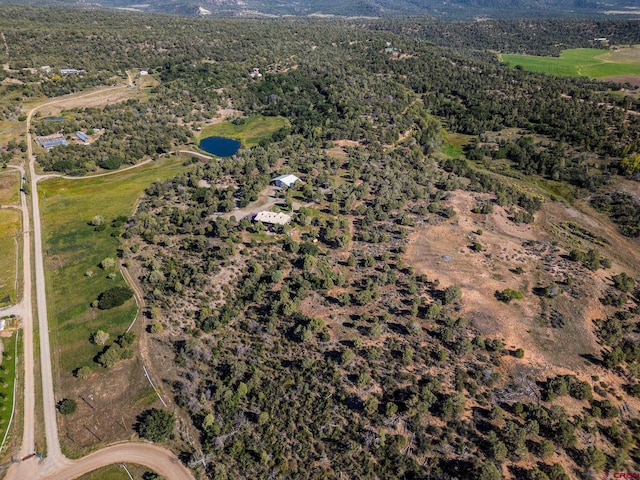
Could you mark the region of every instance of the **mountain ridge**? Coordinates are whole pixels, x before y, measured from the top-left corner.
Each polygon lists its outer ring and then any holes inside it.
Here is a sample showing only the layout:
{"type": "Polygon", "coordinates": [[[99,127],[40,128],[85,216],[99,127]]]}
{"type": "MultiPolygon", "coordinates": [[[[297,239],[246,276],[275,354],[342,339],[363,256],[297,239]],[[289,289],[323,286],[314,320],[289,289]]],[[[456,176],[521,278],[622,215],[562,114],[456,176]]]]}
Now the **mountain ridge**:
{"type": "Polygon", "coordinates": [[[28,3],[34,5],[69,6],[109,9],[113,8],[134,11],[164,13],[185,16],[221,16],[225,17],[298,16],[377,17],[426,16],[448,20],[479,20],[487,18],[500,19],[530,17],[605,17],[640,18],[640,9],[633,0],[617,0],[607,3],[589,0],[462,0],[421,2],[420,0],[349,0],[337,3],[326,0],[282,0],[278,2],[269,2],[265,0],[149,0],[145,3],[137,3],[126,0],[107,0],[100,2],[89,3],[81,0],[45,0],[33,1],[0,0],[0,4],[13,3],[28,3]]]}

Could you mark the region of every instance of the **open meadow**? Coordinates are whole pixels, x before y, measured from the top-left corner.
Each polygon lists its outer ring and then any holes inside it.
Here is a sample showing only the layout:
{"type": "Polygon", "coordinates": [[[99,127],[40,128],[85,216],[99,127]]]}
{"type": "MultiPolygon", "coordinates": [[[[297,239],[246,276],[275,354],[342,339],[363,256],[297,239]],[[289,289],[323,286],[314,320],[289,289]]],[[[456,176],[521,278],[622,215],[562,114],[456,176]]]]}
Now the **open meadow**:
{"type": "Polygon", "coordinates": [[[128,362],[120,362],[109,370],[95,363],[96,356],[123,334],[136,316],[137,307],[133,298],[118,307],[103,310],[90,306],[102,292],[113,287],[124,287],[126,283],[116,265],[104,267],[104,259],[117,259],[119,243],[118,238],[122,222],[113,222],[117,217],[127,217],[133,213],[137,200],[146,188],[156,181],[171,178],[189,168],[183,158],[171,157],[120,173],[86,179],[67,180],[60,178],[49,179],[39,186],[43,217],[44,243],[47,277],[47,293],[55,364],[57,368],[54,374],[60,398],[76,398],[80,407],[71,422],[61,421],[61,431],[67,431],[63,446],[69,455],[95,444],[96,440],[108,442],[130,437],[131,426],[140,407],[149,404],[148,387],[138,358],[128,362]],[[91,337],[98,329],[108,333],[108,339],[102,347],[92,342],[91,337]],[[73,372],[82,367],[87,367],[85,379],[74,378],[73,372]],[[90,434],[80,425],[87,422],[95,423],[96,430],[90,434]],[[95,217],[102,217],[102,226],[91,225],[99,222],[95,217]],[[89,417],[85,420],[77,422],[85,413],[89,417]],[[82,402],[79,397],[94,399],[82,402]]]}
{"type": "Polygon", "coordinates": [[[20,173],[16,170],[7,170],[0,173],[0,206],[18,205],[20,200],[19,196],[20,186],[20,173]]]}
{"type": "Polygon", "coordinates": [[[581,48],[564,50],[559,57],[546,57],[510,54],[502,54],[500,59],[510,67],[519,67],[527,71],[560,76],[584,76],[592,78],[600,78],[631,75],[640,75],[640,48],[626,48],[611,52],[598,49],[581,48]]]}
{"type": "Polygon", "coordinates": [[[251,116],[253,117],[241,118],[236,121],[228,121],[204,127],[198,139],[198,143],[201,139],[211,136],[216,136],[239,139],[243,147],[250,147],[259,145],[261,141],[271,139],[272,135],[279,130],[289,126],[289,121],[282,117],[251,116]]]}
{"type": "Polygon", "coordinates": [[[16,289],[16,263],[19,250],[18,235],[19,237],[21,223],[20,212],[16,210],[2,209],[0,212],[0,306],[5,306],[15,302],[17,294],[16,289]]]}
{"type": "Polygon", "coordinates": [[[129,216],[134,210],[136,201],[146,187],[155,181],[173,177],[186,168],[181,160],[171,159],[163,160],[121,173],[88,179],[66,180],[58,178],[45,181],[39,186],[44,220],[44,243],[47,261],[47,289],[51,319],[54,326],[53,340],[60,349],[60,368],[64,375],[76,368],[93,363],[92,359],[101,348],[89,342],[89,336],[98,329],[103,329],[114,338],[123,333],[135,315],[136,309],[135,302],[130,300],[121,306],[107,310],[99,310],[90,306],[102,291],[115,286],[124,286],[125,282],[116,267],[104,269],[99,266],[104,258],[116,258],[119,244],[117,238],[120,227],[113,227],[113,220],[121,216],[129,216]],[[102,217],[105,228],[89,225],[96,215],[102,217]]]}

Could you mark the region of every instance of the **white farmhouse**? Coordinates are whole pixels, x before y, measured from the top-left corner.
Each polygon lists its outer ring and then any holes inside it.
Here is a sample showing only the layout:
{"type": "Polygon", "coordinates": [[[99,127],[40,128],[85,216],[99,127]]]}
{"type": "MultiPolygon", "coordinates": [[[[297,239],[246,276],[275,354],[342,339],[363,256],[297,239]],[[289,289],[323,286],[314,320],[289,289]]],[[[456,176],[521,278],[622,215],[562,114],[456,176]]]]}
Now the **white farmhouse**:
{"type": "Polygon", "coordinates": [[[267,211],[261,211],[255,215],[254,220],[256,222],[261,222],[266,225],[285,225],[291,221],[292,216],[283,213],[279,213],[267,211]]]}

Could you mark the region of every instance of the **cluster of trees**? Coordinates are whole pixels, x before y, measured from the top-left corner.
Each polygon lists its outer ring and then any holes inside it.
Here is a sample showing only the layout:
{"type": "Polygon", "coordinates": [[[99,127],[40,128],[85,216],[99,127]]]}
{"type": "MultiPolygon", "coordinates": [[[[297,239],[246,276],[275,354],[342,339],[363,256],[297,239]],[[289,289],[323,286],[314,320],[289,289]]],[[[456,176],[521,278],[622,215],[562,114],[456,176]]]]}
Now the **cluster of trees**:
{"type": "Polygon", "coordinates": [[[608,193],[601,193],[594,196],[591,200],[591,205],[599,211],[608,214],[619,227],[621,233],[626,236],[631,237],[636,237],[640,236],[640,202],[630,194],[622,192],[612,192],[608,193]]]}
{"type": "Polygon", "coordinates": [[[89,108],[70,111],[68,113],[73,119],[57,122],[43,121],[35,123],[33,127],[37,134],[45,135],[55,131],[72,134],[79,130],[104,129],[99,138],[89,145],[72,144],[53,148],[38,156],[39,163],[46,170],[57,171],[72,175],[81,175],[99,168],[111,170],[119,168],[123,164],[134,164],[145,158],[155,158],[160,154],[169,152],[174,146],[188,143],[192,137],[191,131],[184,126],[177,124],[177,117],[170,107],[160,103],[150,102],[129,101],[124,103],[107,106],[103,109],[89,108]]]}
{"type": "Polygon", "coordinates": [[[563,375],[548,379],[545,386],[545,396],[548,401],[552,401],[558,396],[569,395],[579,400],[589,400],[593,398],[592,391],[592,387],[590,383],[585,381],[581,381],[573,375],[563,375]]]}
{"type": "Polygon", "coordinates": [[[468,145],[467,154],[469,159],[480,160],[489,157],[495,160],[507,159],[512,162],[512,166],[526,175],[537,174],[549,179],[565,181],[578,187],[590,190],[595,190],[611,182],[611,174],[606,167],[603,171],[594,168],[590,168],[584,155],[576,155],[574,150],[561,143],[535,143],[532,136],[522,136],[516,140],[502,139],[498,140],[497,144],[486,143],[482,144],[478,142],[468,145]]]}
{"type": "MultiPolygon", "coordinates": [[[[107,346],[96,356],[95,361],[104,368],[110,368],[123,359],[129,359],[133,357],[133,350],[130,348],[135,339],[135,334],[131,331],[119,336],[115,342],[107,346]]],[[[94,336],[94,341],[96,340],[94,336]]]]}
{"type": "MultiPolygon", "coordinates": [[[[519,406],[502,405],[505,426],[492,412],[491,391],[501,380],[494,366],[506,352],[501,341],[482,337],[455,313],[461,299],[461,289],[455,285],[444,289],[408,268],[402,260],[407,227],[414,222],[439,219],[450,188],[463,186],[453,167],[473,179],[468,188],[493,192],[506,205],[510,200],[535,211],[541,199],[504,183],[496,176],[480,174],[465,161],[445,163],[448,173],[437,169],[418,151],[408,156],[405,149],[377,151],[375,146],[349,149],[346,159],[337,162],[296,134],[280,142],[242,153],[235,159],[195,166],[192,171],[149,188],[125,234],[136,246],[135,251],[125,248],[125,255],[134,256],[146,272],[141,278],[149,303],[159,310],[175,312],[178,305],[198,306],[196,313],[181,320],[199,331],[195,336],[174,335],[179,377],[172,384],[178,403],[189,411],[205,452],[216,453],[217,463],[209,466],[209,475],[225,475],[237,467],[261,477],[273,468],[290,477],[332,475],[342,470],[358,476],[387,475],[392,467],[416,476],[437,475],[454,470],[475,475],[492,470],[490,465],[517,462],[528,456],[547,458],[556,448],[576,452],[590,465],[623,464],[629,448],[619,449],[619,455],[593,459],[592,451],[581,447],[576,435],[582,427],[561,408],[526,403],[519,406]],[[303,209],[291,226],[322,242],[298,241],[283,233],[264,241],[249,221],[212,217],[217,188],[241,198],[244,191],[236,186],[248,168],[267,171],[276,167],[278,150],[293,171],[305,172],[304,185],[288,191],[293,198],[314,198],[321,207],[303,209]],[[355,236],[350,256],[344,261],[325,231],[346,228],[345,217],[352,217],[355,236]],[[460,420],[469,396],[481,404],[484,412],[471,421],[460,420]],[[234,263],[241,273],[227,286],[211,278],[234,263]],[[473,460],[447,460],[439,452],[468,448],[473,460]],[[429,365],[447,373],[434,378],[410,367],[429,365]],[[307,425],[303,433],[305,449],[296,448],[291,439],[300,437],[300,425],[307,425]],[[307,467],[323,457],[331,460],[331,466],[315,469],[307,467]],[[218,178],[229,186],[198,187],[218,178]],[[309,314],[330,307],[330,318],[309,314]],[[406,426],[406,434],[390,428],[398,422],[406,426]],[[345,328],[341,333],[329,324],[338,321],[345,328]],[[490,432],[486,422],[496,423],[490,432]]],[[[573,394],[586,399],[586,387],[568,378],[552,382],[549,390],[563,395],[562,381],[573,394]]],[[[562,465],[543,465],[521,475],[566,477],[562,465]]],[[[597,428],[608,429],[600,402],[590,407],[605,422],[597,428]]],[[[627,439],[631,430],[618,426],[627,439]]],[[[621,277],[619,285],[630,283],[621,277]]]]}

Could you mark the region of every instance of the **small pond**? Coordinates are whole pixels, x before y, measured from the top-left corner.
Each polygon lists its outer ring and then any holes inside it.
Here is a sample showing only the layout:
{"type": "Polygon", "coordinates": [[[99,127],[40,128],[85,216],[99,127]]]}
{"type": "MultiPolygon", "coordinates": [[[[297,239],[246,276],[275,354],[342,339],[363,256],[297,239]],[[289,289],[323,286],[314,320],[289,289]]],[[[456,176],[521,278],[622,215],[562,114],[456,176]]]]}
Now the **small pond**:
{"type": "Polygon", "coordinates": [[[57,116],[59,117],[46,117],[45,116],[44,121],[52,121],[57,122],[64,121],[66,117],[62,116],[57,116]]]}
{"type": "Polygon", "coordinates": [[[202,150],[219,157],[226,157],[234,155],[241,147],[241,142],[238,140],[230,138],[211,136],[212,137],[207,137],[201,140],[199,145],[202,150]]]}

